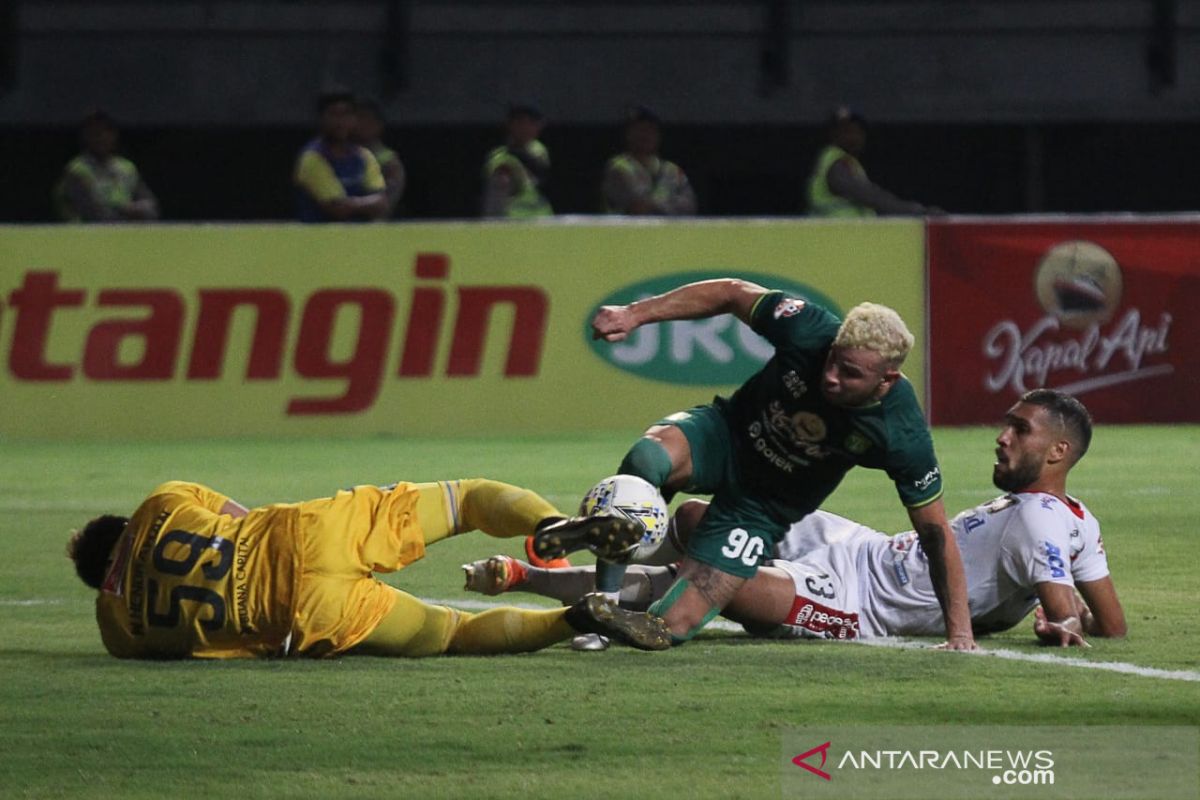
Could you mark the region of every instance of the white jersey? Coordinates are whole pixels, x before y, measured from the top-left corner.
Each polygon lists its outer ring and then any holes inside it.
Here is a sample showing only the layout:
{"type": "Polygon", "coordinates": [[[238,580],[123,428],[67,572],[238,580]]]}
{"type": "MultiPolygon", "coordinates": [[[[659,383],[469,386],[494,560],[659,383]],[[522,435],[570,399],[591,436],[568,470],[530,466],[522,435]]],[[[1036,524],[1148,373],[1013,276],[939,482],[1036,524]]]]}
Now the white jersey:
{"type": "MultiPolygon", "coordinates": [[[[827,512],[816,512],[793,526],[778,549],[781,560],[771,563],[788,571],[796,584],[797,598],[793,623],[813,634],[843,638],[895,635],[944,635],[944,621],[930,576],[927,560],[914,531],[890,537],[827,512]],[[813,626],[813,617],[820,621],[832,618],[843,626],[813,626]]],[[[1048,581],[1073,586],[1076,581],[1095,581],[1110,574],[1097,521],[1079,501],[1063,502],[1051,495],[1037,492],[1009,494],[958,514],[950,523],[962,556],[973,628],[979,633],[1003,630],[1018,624],[1037,604],[1036,584],[1048,581]]]]}

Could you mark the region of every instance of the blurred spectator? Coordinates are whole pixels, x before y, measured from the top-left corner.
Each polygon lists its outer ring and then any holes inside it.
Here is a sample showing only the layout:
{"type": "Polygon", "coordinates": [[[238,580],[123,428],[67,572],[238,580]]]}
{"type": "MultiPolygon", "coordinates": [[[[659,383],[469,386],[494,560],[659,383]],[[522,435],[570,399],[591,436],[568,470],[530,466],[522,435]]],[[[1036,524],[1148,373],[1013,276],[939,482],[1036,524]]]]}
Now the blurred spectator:
{"type": "Polygon", "coordinates": [[[624,129],[625,151],[609,160],[606,166],[602,186],[602,193],[608,213],[635,215],[690,215],[696,213],[696,197],[681,167],[658,156],[661,139],[661,121],[651,110],[643,106],[635,106],[628,110],[624,129]]]}
{"type": "Polygon", "coordinates": [[[553,210],[544,193],[549,178],[550,162],[548,151],[538,139],[544,126],[544,116],[534,104],[512,104],[508,111],[506,125],[507,138],[505,144],[492,150],[487,156],[483,171],[485,187],[482,208],[482,216],[514,219],[533,218],[552,215],[553,210]]]}
{"type": "Polygon", "coordinates": [[[396,152],[383,143],[382,139],[386,121],[379,104],[373,100],[364,100],[358,105],[354,139],[374,155],[380,167],[384,179],[388,210],[385,216],[392,217],[405,190],[406,174],[404,166],[396,152]]]}
{"type": "Polygon", "coordinates": [[[829,144],[820,152],[808,183],[808,211],[811,216],[824,217],[871,217],[877,214],[890,215],[921,215],[931,213],[941,213],[940,209],[925,206],[916,202],[902,200],[890,192],[870,181],[858,158],[866,147],[866,121],[860,114],[846,107],[838,107],[831,116],[828,125],[829,144]]]}
{"type": "Polygon", "coordinates": [[[159,215],[158,201],[141,178],[135,164],[117,154],[119,134],[115,121],[103,111],[97,110],[83,120],[80,133],[82,152],[68,163],[55,190],[55,205],[60,216],[66,221],[108,222],[157,219],[159,215]]]}
{"type": "Polygon", "coordinates": [[[300,151],[294,174],[294,182],[298,190],[298,218],[304,222],[359,221],[380,219],[388,213],[388,199],[385,191],[386,185],[377,160],[368,149],[354,142],[351,137],[356,123],[356,105],[354,96],[346,90],[323,92],[318,98],[319,134],[300,151]]]}

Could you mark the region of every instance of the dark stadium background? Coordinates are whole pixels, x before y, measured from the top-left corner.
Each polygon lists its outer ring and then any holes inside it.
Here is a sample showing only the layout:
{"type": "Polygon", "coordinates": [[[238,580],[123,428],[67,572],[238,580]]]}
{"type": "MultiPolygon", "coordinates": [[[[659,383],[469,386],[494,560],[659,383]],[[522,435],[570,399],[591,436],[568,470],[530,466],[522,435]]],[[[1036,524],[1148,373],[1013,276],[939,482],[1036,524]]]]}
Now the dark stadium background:
{"type": "MultiPolygon", "coordinates": [[[[954,213],[1001,214],[1029,212],[1178,211],[1200,208],[1200,179],[1196,149],[1200,142],[1200,122],[1183,125],[1080,123],[1044,126],[1044,201],[1031,207],[1023,161],[1024,128],[1006,124],[947,125],[931,124],[872,124],[866,164],[873,180],[905,196],[916,197],[954,213]]],[[[295,212],[290,177],[296,153],[311,135],[308,127],[193,128],[128,126],[122,132],[124,154],[132,157],[161,202],[164,220],[289,220],[295,212]]],[[[667,131],[663,154],[683,165],[698,193],[701,215],[797,215],[802,209],[803,185],[822,138],[821,126],[676,125],[667,131]]],[[[399,215],[408,218],[457,218],[477,216],[482,157],[500,135],[492,125],[392,126],[386,139],[405,161],[409,182],[399,215]]],[[[50,188],[77,148],[74,128],[0,129],[0,152],[4,152],[6,184],[29,190],[0,192],[0,220],[14,223],[52,220],[50,188]]],[[[617,135],[607,126],[548,126],[543,138],[555,162],[549,194],[557,212],[585,214],[599,211],[598,185],[604,160],[616,152],[617,135]]]]}
{"type": "Polygon", "coordinates": [[[616,124],[623,102],[648,103],[666,121],[663,154],[681,164],[693,180],[703,215],[792,215],[800,212],[804,180],[822,140],[822,121],[836,103],[850,103],[871,121],[864,162],[873,180],[899,194],[958,213],[1182,211],[1200,209],[1200,58],[1200,4],[1183,0],[770,0],[739,2],[534,0],[0,0],[0,222],[50,221],[50,191],[66,161],[76,152],[76,124],[90,108],[105,107],[122,125],[124,147],[161,200],[164,220],[286,220],[294,213],[290,175],[296,152],[312,133],[314,96],[322,86],[343,85],[381,100],[391,122],[386,139],[406,164],[410,180],[400,215],[420,219],[476,216],[482,158],[500,139],[499,123],[505,101],[535,99],[550,118],[544,137],[555,164],[550,196],[559,213],[596,213],[600,170],[619,145],[616,124]]]}

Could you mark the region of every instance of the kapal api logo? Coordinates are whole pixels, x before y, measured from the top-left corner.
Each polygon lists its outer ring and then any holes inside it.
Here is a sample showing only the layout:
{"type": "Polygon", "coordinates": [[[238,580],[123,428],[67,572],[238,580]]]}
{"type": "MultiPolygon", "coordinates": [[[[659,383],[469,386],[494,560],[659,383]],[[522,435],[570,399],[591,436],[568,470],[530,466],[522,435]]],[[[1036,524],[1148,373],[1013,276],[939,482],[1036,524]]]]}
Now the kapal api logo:
{"type": "Polygon", "coordinates": [[[1010,318],[999,321],[983,336],[982,351],[993,367],[984,380],[986,389],[994,393],[1008,389],[1018,394],[1043,386],[1078,394],[1118,384],[1171,374],[1175,367],[1152,357],[1168,353],[1172,315],[1166,311],[1153,312],[1132,305],[1120,311],[1124,288],[1122,270],[1113,255],[1096,243],[1085,241],[1066,241],[1049,248],[1035,269],[1033,293],[1045,315],[1025,328],[1010,318]]]}
{"type": "Polygon", "coordinates": [[[1105,323],[1110,320],[1121,299],[1123,286],[1122,274],[1116,259],[1105,249],[1094,243],[1086,241],[1069,241],[1053,246],[1042,258],[1035,273],[1035,292],[1038,301],[1044,311],[1058,319],[1064,328],[1083,331],[1093,323],[1105,323]]]}

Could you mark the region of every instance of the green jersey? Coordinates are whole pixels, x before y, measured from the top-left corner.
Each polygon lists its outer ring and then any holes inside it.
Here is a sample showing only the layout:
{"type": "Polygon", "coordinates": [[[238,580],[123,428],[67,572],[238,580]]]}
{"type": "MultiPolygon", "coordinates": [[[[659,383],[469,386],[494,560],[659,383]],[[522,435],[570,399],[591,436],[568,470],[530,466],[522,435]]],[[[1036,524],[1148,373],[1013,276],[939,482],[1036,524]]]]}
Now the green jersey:
{"type": "Polygon", "coordinates": [[[942,492],[941,477],[928,428],[910,382],[902,376],[880,401],[864,407],[847,408],[827,402],[820,391],[825,360],[841,322],[835,315],[810,302],[789,298],[777,290],[761,297],[752,310],[751,327],[775,346],[775,355],[728,399],[717,398],[715,404],[728,421],[741,491],[758,496],[787,521],[795,521],[814,510],[832,493],[848,470],[858,465],[884,470],[894,482],[902,503],[914,508],[936,500],[942,492]]]}

